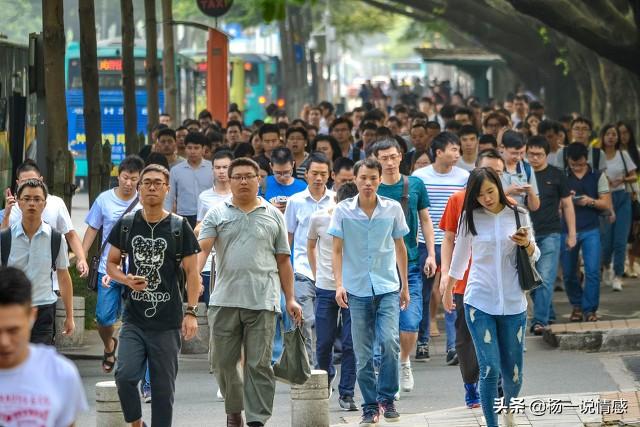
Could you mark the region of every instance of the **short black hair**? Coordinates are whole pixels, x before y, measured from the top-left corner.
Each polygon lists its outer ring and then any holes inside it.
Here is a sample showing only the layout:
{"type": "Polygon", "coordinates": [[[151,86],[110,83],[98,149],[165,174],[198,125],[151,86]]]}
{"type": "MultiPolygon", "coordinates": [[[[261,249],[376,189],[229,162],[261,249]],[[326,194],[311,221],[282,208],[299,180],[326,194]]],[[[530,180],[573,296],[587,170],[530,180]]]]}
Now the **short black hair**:
{"type": "Polygon", "coordinates": [[[226,149],[224,149],[216,151],[213,157],[212,162],[216,162],[214,161],[217,160],[227,158],[231,160],[234,160],[234,154],[230,151],[226,149]]]}
{"type": "Polygon", "coordinates": [[[408,114],[409,112],[408,108],[405,105],[401,104],[396,104],[393,108],[394,113],[396,114],[400,113],[404,113],[408,114]]]}
{"type": "Polygon", "coordinates": [[[260,167],[256,161],[247,157],[240,157],[233,160],[230,165],[228,169],[228,176],[231,177],[235,167],[244,166],[250,166],[258,176],[260,167]]]}
{"type": "Polygon", "coordinates": [[[327,166],[327,169],[330,173],[331,169],[331,163],[324,153],[320,152],[312,152],[306,160],[306,161],[308,165],[307,170],[309,169],[312,163],[323,164],[327,166]]]}
{"type": "Polygon", "coordinates": [[[258,133],[261,139],[262,139],[265,134],[270,133],[275,133],[279,135],[279,127],[276,125],[271,123],[267,123],[260,126],[258,133]]]}
{"type": "MultiPolygon", "coordinates": [[[[215,131],[211,131],[206,134],[206,137],[209,145],[211,145],[224,142],[224,136],[219,132],[215,131]]],[[[185,146],[186,144],[186,137],[185,139],[185,146]]]]}
{"type": "Polygon", "coordinates": [[[227,130],[232,127],[237,127],[242,131],[243,126],[241,122],[236,120],[230,120],[227,124],[226,130],[227,130]]]}
{"type": "Polygon", "coordinates": [[[473,134],[477,136],[478,134],[478,130],[472,125],[463,125],[460,129],[457,136],[461,137],[467,135],[473,134]]]}
{"type": "Polygon", "coordinates": [[[175,141],[176,137],[176,132],[172,128],[167,127],[160,129],[157,133],[156,138],[158,139],[162,136],[171,136],[175,141]]]}
{"type": "Polygon", "coordinates": [[[583,158],[588,159],[588,151],[587,147],[583,144],[578,142],[573,142],[568,145],[565,149],[567,150],[567,156],[570,160],[577,161],[583,158]]]}
{"type": "Polygon", "coordinates": [[[502,143],[505,148],[520,149],[525,145],[524,136],[519,132],[511,130],[507,130],[503,135],[502,139],[502,143]]]}
{"type": "Polygon", "coordinates": [[[355,163],[354,168],[354,173],[357,177],[359,170],[363,167],[371,169],[376,169],[379,173],[380,177],[382,174],[382,165],[376,159],[370,158],[366,158],[368,159],[361,160],[355,163]]]}
{"type": "Polygon", "coordinates": [[[209,118],[209,119],[213,119],[211,112],[210,113],[207,109],[203,109],[198,115],[198,119],[209,118]]]}
{"type": "Polygon", "coordinates": [[[358,189],[355,183],[351,182],[346,182],[340,187],[336,193],[336,202],[338,203],[349,198],[355,197],[358,193],[358,189]]]}
{"type": "Polygon", "coordinates": [[[16,305],[20,305],[31,308],[32,298],[31,300],[32,285],[24,272],[19,269],[12,267],[0,267],[0,306],[16,305]]]}
{"type": "Polygon", "coordinates": [[[16,169],[16,176],[18,176],[19,177],[21,173],[26,172],[35,171],[37,174],[41,176],[42,174],[40,169],[35,161],[31,159],[27,159],[21,163],[16,169]]]}
{"type": "Polygon", "coordinates": [[[178,131],[182,131],[186,130],[188,131],[188,130],[185,126],[180,126],[175,130],[177,134],[178,131]]]}
{"type": "Polygon", "coordinates": [[[246,143],[241,143],[236,146],[234,150],[233,155],[235,158],[246,157],[253,157],[255,154],[255,150],[252,145],[251,143],[245,142],[246,143]]]}
{"type": "Polygon", "coordinates": [[[593,125],[592,121],[585,117],[580,116],[572,120],[570,124],[570,128],[571,128],[577,123],[583,123],[588,125],[591,131],[593,129],[593,125]]]}
{"type": "Polygon", "coordinates": [[[299,126],[295,126],[293,127],[289,127],[286,132],[285,137],[288,139],[291,134],[295,133],[299,133],[304,137],[305,141],[309,142],[308,141],[308,134],[307,130],[303,127],[299,126]]]}
{"type": "Polygon", "coordinates": [[[168,169],[170,168],[167,158],[163,155],[157,152],[151,152],[145,161],[145,167],[154,164],[162,166],[168,169]]]}
{"type": "Polygon", "coordinates": [[[28,179],[20,183],[17,189],[16,196],[17,198],[21,198],[20,197],[25,188],[39,188],[43,191],[45,199],[47,198],[48,194],[48,189],[45,183],[39,179],[28,179]]]}
{"type": "Polygon", "coordinates": [[[475,165],[477,168],[481,164],[483,159],[487,158],[492,159],[496,159],[502,161],[502,162],[504,166],[504,160],[502,156],[500,154],[495,148],[490,148],[492,149],[486,149],[480,152],[477,157],[476,160],[475,165]]]}
{"type": "Polygon", "coordinates": [[[145,166],[144,162],[142,158],[136,155],[128,155],[122,160],[118,166],[118,176],[123,172],[135,173],[136,172],[140,173],[145,166]]]}
{"type": "Polygon", "coordinates": [[[378,127],[377,124],[372,121],[364,121],[364,119],[360,126],[360,132],[362,133],[366,130],[373,130],[374,132],[376,131],[378,127]]]}
{"type": "Polygon", "coordinates": [[[331,133],[335,127],[340,124],[345,124],[348,126],[349,130],[353,130],[353,125],[352,121],[344,117],[339,117],[335,119],[334,119],[330,125],[329,130],[331,133]]]}
{"type": "Polygon", "coordinates": [[[209,145],[209,140],[208,142],[207,137],[200,132],[191,132],[185,136],[185,146],[189,144],[195,144],[200,145],[204,147],[209,145]]]}
{"type": "Polygon", "coordinates": [[[532,101],[531,101],[529,105],[530,110],[535,110],[544,109],[544,105],[539,101],[536,100],[532,101]]]}
{"type": "Polygon", "coordinates": [[[401,120],[396,116],[389,116],[386,121],[389,122],[393,122],[399,126],[403,125],[402,124],[401,120]]]}
{"type": "Polygon", "coordinates": [[[551,120],[546,119],[541,121],[538,125],[538,134],[543,135],[548,131],[552,131],[557,134],[560,130],[560,124],[556,122],[551,120]]]}
{"type": "Polygon", "coordinates": [[[472,110],[470,108],[464,107],[460,107],[455,110],[455,114],[454,115],[462,114],[467,115],[470,117],[468,118],[473,118],[474,115],[472,110]]]}
{"type": "Polygon", "coordinates": [[[331,160],[334,162],[341,158],[342,154],[340,146],[337,140],[331,135],[323,134],[319,134],[311,143],[310,147],[310,151],[317,151],[317,146],[319,142],[324,141],[328,142],[332,148],[333,153],[333,157],[331,160]]]}
{"type": "Polygon", "coordinates": [[[169,127],[165,124],[159,123],[152,127],[152,132],[157,132],[163,129],[165,129],[169,127]]]}
{"type": "Polygon", "coordinates": [[[377,158],[379,151],[387,150],[391,148],[395,148],[399,154],[403,153],[402,149],[396,140],[391,138],[385,138],[374,143],[371,149],[372,154],[377,158]]]}
{"type": "Polygon", "coordinates": [[[445,151],[448,145],[455,145],[460,146],[460,142],[458,136],[454,133],[449,132],[445,131],[440,133],[436,136],[434,138],[431,145],[431,159],[433,163],[437,157],[437,150],[445,151]]]}
{"type": "Polygon", "coordinates": [[[294,159],[292,154],[289,148],[283,147],[277,147],[272,151],[270,161],[271,165],[282,165],[288,163],[294,163],[294,159]]]}
{"type": "Polygon", "coordinates": [[[353,160],[350,159],[345,157],[339,157],[338,159],[334,161],[333,168],[333,173],[337,174],[342,170],[344,169],[349,170],[353,169],[355,164],[353,160]]]}
{"type": "Polygon", "coordinates": [[[495,137],[491,134],[483,134],[479,139],[479,145],[482,144],[491,144],[492,148],[497,148],[497,141],[495,137]]]}
{"type": "Polygon", "coordinates": [[[527,146],[527,150],[531,147],[535,147],[543,149],[546,155],[548,155],[550,151],[550,146],[548,142],[544,136],[540,135],[530,137],[527,141],[526,146],[527,146]]]}
{"type": "Polygon", "coordinates": [[[323,101],[319,103],[318,107],[327,109],[332,114],[335,109],[335,108],[333,104],[327,101],[323,101]]]}
{"type": "Polygon", "coordinates": [[[455,120],[451,120],[446,123],[445,128],[447,131],[454,132],[459,132],[462,126],[463,125],[459,122],[455,120]]]}

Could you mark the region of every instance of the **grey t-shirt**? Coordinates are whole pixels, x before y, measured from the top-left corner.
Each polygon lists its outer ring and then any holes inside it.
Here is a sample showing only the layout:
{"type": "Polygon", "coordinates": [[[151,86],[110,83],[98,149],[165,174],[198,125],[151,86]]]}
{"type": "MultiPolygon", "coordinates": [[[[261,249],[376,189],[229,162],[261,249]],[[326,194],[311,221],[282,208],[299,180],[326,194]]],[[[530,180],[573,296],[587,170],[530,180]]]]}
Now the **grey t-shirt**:
{"type": "Polygon", "coordinates": [[[217,278],[209,302],[210,306],[232,307],[280,312],[280,290],[281,286],[276,258],[277,254],[291,255],[284,218],[280,211],[261,197],[261,204],[248,214],[235,207],[230,199],[223,202],[210,209],[202,222],[199,240],[215,237],[216,265],[217,278]]]}

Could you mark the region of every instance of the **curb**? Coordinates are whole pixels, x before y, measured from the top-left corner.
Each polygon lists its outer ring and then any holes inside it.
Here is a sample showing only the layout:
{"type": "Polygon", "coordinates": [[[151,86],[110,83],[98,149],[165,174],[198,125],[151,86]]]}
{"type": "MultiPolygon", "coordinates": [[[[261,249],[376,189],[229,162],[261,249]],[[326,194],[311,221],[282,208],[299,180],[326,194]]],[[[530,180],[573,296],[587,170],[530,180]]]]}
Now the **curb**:
{"type": "Polygon", "coordinates": [[[605,352],[636,351],[640,350],[640,329],[636,328],[628,329],[612,329],[570,332],[564,333],[554,333],[549,329],[544,331],[543,340],[552,347],[564,350],[580,350],[592,352],[605,352]]]}

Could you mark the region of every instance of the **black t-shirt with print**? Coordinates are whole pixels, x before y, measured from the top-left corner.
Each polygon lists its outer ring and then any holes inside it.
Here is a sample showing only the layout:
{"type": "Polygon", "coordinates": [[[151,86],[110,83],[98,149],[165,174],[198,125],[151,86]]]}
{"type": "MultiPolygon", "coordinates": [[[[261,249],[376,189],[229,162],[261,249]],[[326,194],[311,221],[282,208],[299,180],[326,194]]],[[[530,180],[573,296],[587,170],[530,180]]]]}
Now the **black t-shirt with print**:
{"type": "Polygon", "coordinates": [[[568,187],[566,175],[559,169],[549,164],[544,170],[535,172],[536,179],[540,198],[540,206],[538,210],[529,212],[533,223],[535,233],[537,237],[548,235],[554,233],[561,233],[562,229],[561,220],[559,216],[559,207],[560,199],[570,196],[570,191],[568,187]]]}
{"type": "MultiPolygon", "coordinates": [[[[177,279],[179,267],[176,262],[176,239],[171,232],[171,219],[170,215],[158,223],[147,223],[137,211],[124,249],[128,254],[128,273],[147,277],[147,288],[143,291],[133,291],[128,287],[122,321],[131,323],[145,330],[167,330],[180,328],[183,316],[182,299],[177,279]]],[[[196,238],[187,221],[182,220],[182,258],[201,252],[196,238]]],[[[108,238],[110,244],[122,250],[120,243],[122,220],[119,220],[114,226],[108,238]]]]}

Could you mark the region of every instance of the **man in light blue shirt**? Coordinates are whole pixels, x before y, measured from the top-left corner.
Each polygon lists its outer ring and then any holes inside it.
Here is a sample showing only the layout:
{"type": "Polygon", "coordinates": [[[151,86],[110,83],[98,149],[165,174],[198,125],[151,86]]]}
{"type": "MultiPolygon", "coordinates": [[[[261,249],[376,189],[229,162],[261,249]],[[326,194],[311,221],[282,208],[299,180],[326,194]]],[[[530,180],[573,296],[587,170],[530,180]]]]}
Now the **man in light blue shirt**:
{"type": "Polygon", "coordinates": [[[398,363],[399,357],[399,312],[407,307],[410,299],[409,295],[407,273],[407,253],[403,238],[409,231],[401,205],[396,201],[376,195],[381,179],[382,167],[377,160],[369,159],[357,162],[354,168],[359,195],[341,202],[336,207],[328,231],[334,237],[333,254],[333,267],[336,285],[336,301],[342,308],[350,308],[351,314],[353,345],[357,363],[357,379],[363,398],[363,414],[361,424],[377,424],[381,410],[386,421],[398,421],[400,416],[394,406],[394,396],[399,387],[398,363]],[[381,357],[377,381],[373,370],[374,343],[380,346],[381,357]]]}

